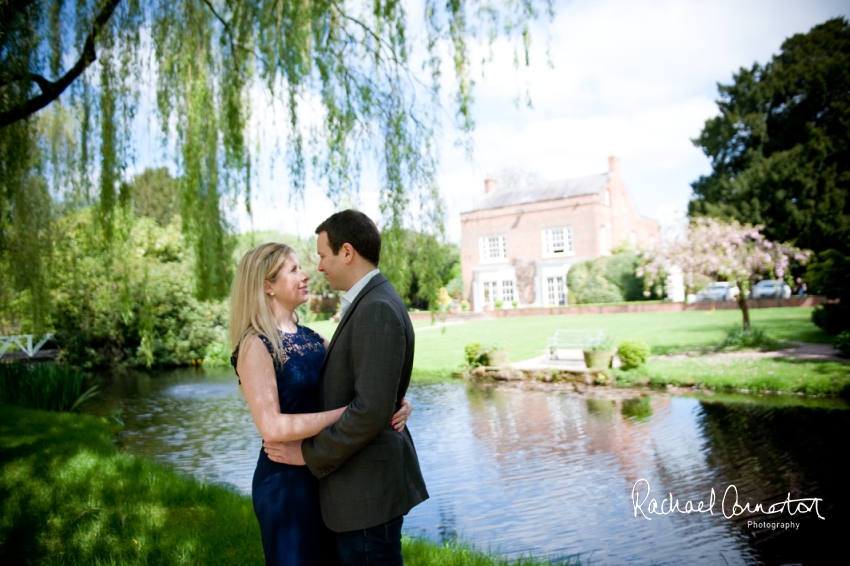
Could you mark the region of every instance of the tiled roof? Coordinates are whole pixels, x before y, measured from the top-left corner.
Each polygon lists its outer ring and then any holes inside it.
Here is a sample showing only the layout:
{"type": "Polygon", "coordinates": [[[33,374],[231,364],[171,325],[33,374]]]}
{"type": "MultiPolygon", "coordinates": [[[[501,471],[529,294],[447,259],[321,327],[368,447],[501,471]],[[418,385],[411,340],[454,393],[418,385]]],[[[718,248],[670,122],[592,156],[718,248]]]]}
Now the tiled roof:
{"type": "Polygon", "coordinates": [[[582,195],[599,194],[607,185],[610,173],[605,173],[565,180],[539,183],[519,188],[500,188],[485,195],[475,203],[473,210],[485,210],[537,202],[562,199],[582,195]]]}

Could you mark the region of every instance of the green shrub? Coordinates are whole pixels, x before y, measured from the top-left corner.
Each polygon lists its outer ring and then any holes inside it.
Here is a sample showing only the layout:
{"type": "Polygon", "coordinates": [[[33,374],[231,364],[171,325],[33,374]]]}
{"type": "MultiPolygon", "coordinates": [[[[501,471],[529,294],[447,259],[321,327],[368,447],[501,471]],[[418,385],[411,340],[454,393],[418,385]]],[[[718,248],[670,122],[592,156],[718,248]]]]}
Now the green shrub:
{"type": "Polygon", "coordinates": [[[480,361],[481,354],[484,349],[483,344],[476,342],[467,343],[464,349],[466,362],[467,366],[471,368],[483,365],[480,361]]]}
{"type": "Polygon", "coordinates": [[[82,389],[85,377],[82,370],[70,366],[51,363],[18,363],[0,363],[0,402],[33,409],[56,411],[73,411],[83,402],[97,394],[98,385],[94,385],[83,393],[82,389]]]}
{"type": "Polygon", "coordinates": [[[500,299],[498,299],[494,301],[494,305],[496,309],[500,309],[503,307],[504,303],[504,301],[500,299]]]}
{"type": "Polygon", "coordinates": [[[569,290],[569,304],[580,304],[603,303],[645,300],[643,289],[643,279],[635,275],[638,262],[637,253],[626,251],[578,263],[572,266],[567,275],[567,286],[569,290]]]}
{"type": "Polygon", "coordinates": [[[769,336],[765,333],[763,329],[752,327],[748,329],[743,328],[743,326],[736,325],[729,328],[726,332],[726,337],[717,347],[717,349],[737,349],[758,348],[764,350],[775,350],[781,347],[780,342],[769,336]]]}
{"type": "Polygon", "coordinates": [[[469,310],[470,305],[469,301],[468,301],[464,299],[460,303],[461,308],[462,312],[468,312],[469,310]]]}
{"type": "Polygon", "coordinates": [[[839,350],[842,356],[846,357],[850,357],[850,331],[844,331],[836,337],[834,343],[834,347],[839,350]]]}
{"type": "Polygon", "coordinates": [[[468,368],[472,368],[480,366],[492,366],[490,356],[492,352],[505,350],[505,345],[496,342],[486,343],[472,342],[467,344],[464,349],[466,363],[468,368]]]}
{"type": "Polygon", "coordinates": [[[57,265],[67,266],[68,276],[57,277],[54,290],[56,342],[61,345],[63,359],[69,363],[87,368],[123,365],[132,366],[169,366],[190,365],[204,358],[207,346],[224,334],[227,322],[227,304],[223,301],[199,301],[195,295],[196,277],[192,247],[183,238],[178,215],[170,225],[162,227],[150,218],[136,218],[127,228],[123,249],[119,252],[105,252],[93,226],[96,222],[91,208],[59,218],[58,225],[61,235],[56,242],[54,253],[57,265]]]}
{"type": "Polygon", "coordinates": [[[811,315],[811,319],[814,324],[830,334],[836,335],[842,332],[850,329],[850,307],[844,305],[840,304],[826,304],[818,307],[813,310],[811,315]]]}
{"type": "Polygon", "coordinates": [[[618,347],[618,355],[621,361],[623,369],[633,369],[645,364],[651,352],[650,347],[642,341],[635,340],[621,342],[618,347]]]}

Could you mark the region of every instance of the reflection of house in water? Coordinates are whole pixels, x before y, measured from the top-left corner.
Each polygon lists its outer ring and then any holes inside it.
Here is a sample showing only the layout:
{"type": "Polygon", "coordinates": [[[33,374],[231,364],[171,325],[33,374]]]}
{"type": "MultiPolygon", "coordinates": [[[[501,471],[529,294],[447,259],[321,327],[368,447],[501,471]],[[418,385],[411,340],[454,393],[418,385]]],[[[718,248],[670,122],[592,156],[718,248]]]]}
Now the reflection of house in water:
{"type": "Polygon", "coordinates": [[[500,301],[509,309],[514,301],[519,305],[551,306],[564,305],[567,301],[566,274],[572,264],[611,253],[613,248],[623,242],[633,245],[659,237],[659,222],[640,215],[621,179],[619,160],[612,156],[609,160],[609,172],[578,178],[534,184],[526,187],[498,187],[495,179],[489,178],[485,181],[485,193],[470,212],[461,213],[461,256],[463,292],[477,312],[500,301]]]}
{"type": "Polygon", "coordinates": [[[520,451],[533,458],[533,452],[542,450],[562,456],[565,462],[578,462],[585,456],[605,456],[620,469],[628,482],[637,481],[646,470],[656,468],[653,445],[652,432],[659,419],[645,418],[647,409],[657,416],[670,410],[670,397],[665,395],[643,397],[639,401],[586,399],[584,404],[575,398],[556,394],[508,389],[488,390],[490,402],[470,402],[474,436],[484,444],[497,463],[513,460],[520,451]],[[636,409],[628,407],[636,403],[644,416],[631,417],[623,416],[636,409]]]}

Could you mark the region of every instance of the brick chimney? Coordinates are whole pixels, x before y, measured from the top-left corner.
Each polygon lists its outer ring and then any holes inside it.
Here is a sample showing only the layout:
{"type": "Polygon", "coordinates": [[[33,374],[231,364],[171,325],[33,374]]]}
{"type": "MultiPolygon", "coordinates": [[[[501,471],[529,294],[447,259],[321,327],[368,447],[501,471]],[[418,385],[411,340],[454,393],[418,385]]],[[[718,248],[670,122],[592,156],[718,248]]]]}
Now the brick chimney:
{"type": "Polygon", "coordinates": [[[612,155],[609,158],[609,172],[613,174],[620,174],[620,165],[619,160],[616,156],[612,155]]]}
{"type": "Polygon", "coordinates": [[[485,189],[485,194],[489,194],[494,191],[498,190],[498,183],[492,175],[488,175],[484,181],[485,189]]]}

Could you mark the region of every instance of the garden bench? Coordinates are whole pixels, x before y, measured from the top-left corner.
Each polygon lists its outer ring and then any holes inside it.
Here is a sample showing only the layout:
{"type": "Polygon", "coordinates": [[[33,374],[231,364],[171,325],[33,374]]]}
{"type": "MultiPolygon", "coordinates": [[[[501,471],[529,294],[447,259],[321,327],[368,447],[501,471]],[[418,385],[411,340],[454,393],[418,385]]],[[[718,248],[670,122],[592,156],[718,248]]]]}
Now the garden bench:
{"type": "Polygon", "coordinates": [[[602,341],[604,337],[604,330],[556,330],[554,336],[548,339],[548,350],[550,359],[556,358],[556,350],[563,349],[584,350],[594,346],[602,341]]]}

